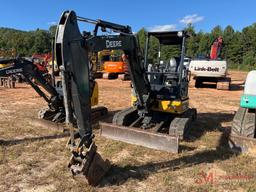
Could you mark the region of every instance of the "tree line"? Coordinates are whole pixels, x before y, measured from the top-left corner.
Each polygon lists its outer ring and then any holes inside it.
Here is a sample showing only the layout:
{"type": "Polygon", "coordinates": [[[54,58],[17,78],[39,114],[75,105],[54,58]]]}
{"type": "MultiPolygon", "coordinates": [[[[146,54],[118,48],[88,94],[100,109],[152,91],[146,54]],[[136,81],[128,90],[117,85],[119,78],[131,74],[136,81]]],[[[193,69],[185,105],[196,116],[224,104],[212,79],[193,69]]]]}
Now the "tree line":
{"type": "Polygon", "coordinates": [[[15,53],[20,56],[30,56],[35,53],[42,54],[51,52],[51,48],[52,40],[54,37],[56,26],[51,26],[48,30],[44,30],[38,29],[34,31],[23,31],[14,29],[6,28],[0,28],[0,51],[6,51],[15,50],[15,53]]]}
{"type": "MultiPolygon", "coordinates": [[[[221,58],[226,59],[230,68],[243,69],[251,70],[256,68],[256,23],[251,25],[244,28],[240,31],[237,31],[230,25],[223,29],[219,26],[214,27],[210,32],[204,32],[202,31],[196,32],[193,26],[189,25],[186,29],[191,36],[187,41],[186,46],[187,47],[186,56],[193,58],[209,55],[211,46],[214,41],[217,37],[222,36],[224,41],[221,54],[221,58]]],[[[51,43],[54,38],[56,26],[52,26],[47,30],[38,29],[34,31],[24,31],[6,28],[0,28],[0,50],[9,50],[14,49],[21,56],[30,56],[34,53],[46,53],[51,52],[51,43]]],[[[164,58],[169,58],[178,54],[177,47],[168,47],[163,49],[162,56],[164,58]]],[[[157,41],[153,39],[151,45],[149,52],[149,57],[156,58],[158,48],[157,41]]],[[[141,47],[144,48],[146,31],[143,27],[137,34],[141,47]]]]}
{"type": "MultiPolygon", "coordinates": [[[[217,37],[222,36],[224,41],[222,48],[221,55],[221,59],[226,59],[230,68],[242,70],[251,70],[256,68],[256,23],[242,29],[242,31],[235,31],[231,25],[229,25],[223,29],[219,25],[215,27],[209,32],[204,32],[202,31],[196,32],[193,26],[189,25],[186,29],[190,35],[186,43],[186,56],[192,58],[205,57],[210,54],[211,45],[217,37]]],[[[162,51],[162,58],[169,58],[177,55],[177,48],[173,47],[169,47],[162,51]]],[[[151,43],[151,47],[149,51],[149,57],[156,57],[158,48],[157,40],[153,39],[151,43]]],[[[142,28],[137,34],[140,40],[141,47],[144,47],[146,29],[142,28]]]]}

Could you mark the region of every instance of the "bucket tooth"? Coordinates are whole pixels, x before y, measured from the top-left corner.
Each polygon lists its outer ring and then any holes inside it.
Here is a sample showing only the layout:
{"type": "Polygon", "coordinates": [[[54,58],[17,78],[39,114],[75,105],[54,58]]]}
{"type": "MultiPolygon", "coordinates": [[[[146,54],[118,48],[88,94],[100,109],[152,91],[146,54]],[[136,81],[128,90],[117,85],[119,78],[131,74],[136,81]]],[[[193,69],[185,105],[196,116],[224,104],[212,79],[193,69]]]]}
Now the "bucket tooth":
{"type": "Polygon", "coordinates": [[[119,141],[122,141],[128,143],[142,146],[150,148],[169,152],[174,153],[178,153],[179,140],[178,136],[173,136],[165,134],[159,133],[151,132],[137,128],[126,127],[124,126],[120,126],[113,124],[100,122],[100,134],[105,137],[108,138],[119,141]]]}

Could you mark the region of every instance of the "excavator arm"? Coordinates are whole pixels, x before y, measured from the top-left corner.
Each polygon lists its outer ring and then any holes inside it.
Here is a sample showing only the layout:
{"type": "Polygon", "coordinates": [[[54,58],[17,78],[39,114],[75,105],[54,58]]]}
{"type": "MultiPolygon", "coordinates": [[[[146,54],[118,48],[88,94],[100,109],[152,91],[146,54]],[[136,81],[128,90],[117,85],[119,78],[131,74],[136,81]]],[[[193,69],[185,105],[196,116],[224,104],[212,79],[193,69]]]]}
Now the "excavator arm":
{"type": "Polygon", "coordinates": [[[16,59],[4,59],[0,61],[0,63],[5,64],[11,64],[6,67],[0,69],[0,77],[3,77],[18,74],[22,74],[27,83],[29,83],[36,92],[47,102],[50,109],[51,110],[57,113],[62,113],[63,109],[64,110],[61,97],[54,87],[44,78],[42,74],[38,69],[33,63],[33,62],[28,59],[22,58],[18,58],[16,59]],[[46,90],[47,93],[44,92],[37,84],[37,83],[46,90]]]}
{"type": "Polygon", "coordinates": [[[212,60],[214,60],[219,59],[217,58],[221,56],[221,51],[223,42],[223,38],[220,36],[217,38],[216,38],[211,47],[210,54],[210,59],[212,60]]]}
{"type": "MultiPolygon", "coordinates": [[[[130,27],[108,22],[101,20],[93,20],[76,16],[75,11],[65,11],[61,17],[56,31],[55,46],[57,64],[61,70],[63,91],[63,97],[66,115],[66,123],[69,124],[76,121],[79,134],[75,134],[70,126],[71,148],[72,156],[69,165],[71,171],[74,175],[79,174],[84,174],[90,185],[97,185],[101,179],[110,167],[109,162],[103,160],[101,156],[97,153],[97,147],[93,140],[94,136],[92,131],[91,104],[90,96],[92,91],[90,85],[93,80],[93,76],[91,73],[91,66],[89,54],[99,52],[105,50],[122,50],[128,58],[128,68],[136,100],[133,107],[116,113],[113,119],[113,124],[101,123],[101,134],[106,136],[112,134],[111,138],[122,137],[123,140],[129,143],[141,144],[148,147],[157,149],[166,150],[170,152],[178,152],[178,137],[176,132],[172,135],[161,134],[135,129],[128,129],[122,126],[128,126],[132,127],[141,123],[144,125],[150,124],[151,118],[157,118],[162,115],[153,116],[152,107],[156,101],[154,93],[151,89],[151,85],[148,78],[148,73],[144,65],[138,42],[130,27]],[[94,30],[91,32],[84,31],[82,34],[79,29],[78,21],[90,23],[95,26],[94,30]],[[99,28],[103,32],[110,30],[115,32],[115,35],[109,35],[99,34],[99,28]],[[77,143],[75,139],[80,139],[77,143]]],[[[178,122],[182,122],[182,132],[190,121],[191,117],[185,114],[176,119],[177,123],[170,126],[174,131],[179,130],[178,122]]],[[[163,119],[160,118],[159,122],[154,122],[156,132],[166,123],[171,121],[170,115],[166,114],[163,119]]],[[[171,39],[178,39],[182,44],[183,55],[185,38],[183,32],[179,38],[177,31],[171,34],[171,39]]],[[[183,68],[180,68],[179,76],[183,77],[183,68]]],[[[181,64],[183,64],[183,58],[181,58],[181,64]]]]}
{"type": "MultiPolygon", "coordinates": [[[[75,118],[78,126],[80,142],[76,146],[72,148],[72,157],[69,166],[73,174],[81,174],[85,175],[89,183],[93,185],[97,184],[109,168],[109,163],[103,160],[96,151],[97,147],[93,141],[92,124],[91,120],[90,85],[92,74],[90,73],[89,52],[98,52],[104,50],[123,50],[130,60],[128,65],[131,76],[132,83],[138,99],[136,104],[140,115],[142,116],[147,112],[150,100],[150,85],[144,70],[137,40],[130,27],[116,24],[101,20],[94,20],[76,16],[75,11],[65,11],[62,15],[56,31],[55,47],[56,53],[57,64],[62,71],[62,79],[64,102],[66,114],[66,122],[71,124],[75,118]],[[95,28],[92,33],[86,32],[81,33],[78,26],[78,21],[94,24],[95,28]],[[104,33],[108,28],[119,35],[97,35],[100,27],[104,33]]],[[[75,138],[73,131],[71,131],[71,138],[75,138]]]]}
{"type": "Polygon", "coordinates": [[[124,26],[100,20],[94,20],[77,17],[74,11],[68,11],[63,13],[58,26],[56,38],[56,48],[57,64],[62,67],[64,76],[63,81],[64,98],[66,105],[65,107],[69,114],[75,113],[79,127],[80,136],[82,137],[88,133],[91,133],[90,104],[90,68],[89,70],[90,65],[88,57],[89,52],[98,52],[104,50],[123,50],[126,55],[128,55],[129,61],[129,68],[133,85],[135,88],[138,99],[137,105],[140,110],[145,111],[147,110],[150,94],[150,86],[141,62],[142,60],[139,54],[139,49],[136,37],[133,35],[129,26],[124,26]],[[95,29],[92,34],[85,33],[83,34],[88,34],[83,36],[80,32],[77,21],[89,22],[95,24],[95,29]],[[109,29],[113,30],[117,33],[121,33],[118,35],[111,35],[106,36],[102,35],[97,35],[97,31],[99,27],[103,28],[104,30],[109,29]]]}

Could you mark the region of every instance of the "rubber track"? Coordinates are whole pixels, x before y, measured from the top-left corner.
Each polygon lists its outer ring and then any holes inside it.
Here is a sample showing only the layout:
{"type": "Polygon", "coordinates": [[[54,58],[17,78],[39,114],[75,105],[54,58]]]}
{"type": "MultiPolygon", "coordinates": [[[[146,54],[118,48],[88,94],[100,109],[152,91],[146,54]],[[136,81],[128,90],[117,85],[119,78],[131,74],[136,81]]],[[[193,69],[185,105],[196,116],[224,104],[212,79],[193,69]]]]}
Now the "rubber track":
{"type": "Polygon", "coordinates": [[[175,118],[174,118],[170,125],[169,131],[169,135],[172,135],[179,136],[180,139],[183,139],[190,128],[191,120],[192,119],[188,118],[177,117],[175,118]]]}
{"type": "Polygon", "coordinates": [[[130,121],[135,121],[136,119],[136,117],[132,119],[131,120],[131,116],[132,116],[136,115],[134,113],[138,114],[137,113],[137,112],[136,108],[132,107],[130,107],[128,108],[123,110],[116,113],[113,118],[113,124],[115,124],[121,126],[127,126],[133,122],[130,121]]]}
{"type": "Polygon", "coordinates": [[[191,126],[192,121],[195,121],[196,119],[197,114],[196,109],[189,109],[189,110],[179,117],[175,117],[172,121],[169,128],[169,134],[171,135],[175,135],[179,136],[180,139],[183,139],[188,136],[189,132],[190,132],[191,126]]]}
{"type": "Polygon", "coordinates": [[[240,107],[236,113],[232,123],[232,128],[231,130],[232,134],[237,135],[253,138],[255,138],[255,128],[256,124],[255,119],[255,110],[254,112],[250,112],[248,109],[240,107]]]}

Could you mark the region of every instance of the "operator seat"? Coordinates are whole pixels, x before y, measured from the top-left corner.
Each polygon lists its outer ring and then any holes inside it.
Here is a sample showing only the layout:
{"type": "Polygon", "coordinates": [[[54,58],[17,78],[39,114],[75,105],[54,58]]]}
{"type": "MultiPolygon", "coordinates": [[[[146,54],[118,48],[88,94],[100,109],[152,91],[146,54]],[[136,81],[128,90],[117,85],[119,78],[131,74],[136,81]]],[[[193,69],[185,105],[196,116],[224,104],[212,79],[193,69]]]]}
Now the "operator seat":
{"type": "Polygon", "coordinates": [[[175,72],[177,71],[177,63],[175,58],[174,57],[170,59],[169,64],[166,65],[166,71],[175,72]]]}

